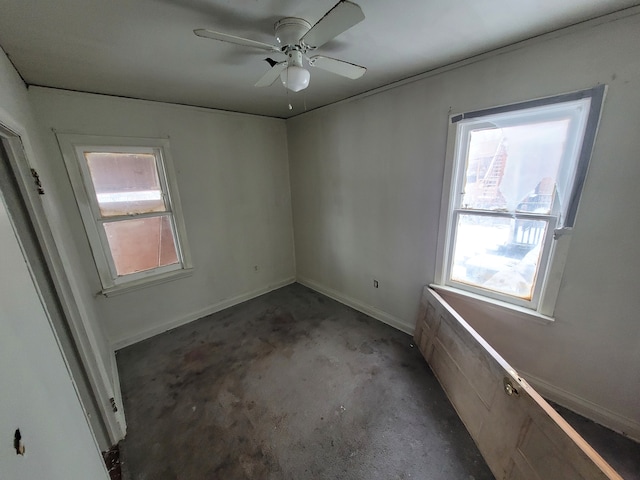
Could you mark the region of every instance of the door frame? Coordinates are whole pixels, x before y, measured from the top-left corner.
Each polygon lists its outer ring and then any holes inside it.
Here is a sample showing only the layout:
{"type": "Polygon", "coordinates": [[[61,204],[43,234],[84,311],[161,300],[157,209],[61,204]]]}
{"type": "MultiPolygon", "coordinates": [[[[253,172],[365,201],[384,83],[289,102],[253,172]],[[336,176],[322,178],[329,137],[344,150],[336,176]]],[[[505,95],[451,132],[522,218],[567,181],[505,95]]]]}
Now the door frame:
{"type": "Polygon", "coordinates": [[[11,121],[0,110],[0,140],[7,158],[2,160],[0,185],[7,204],[7,209],[16,229],[16,235],[25,252],[25,257],[34,275],[34,282],[42,296],[44,306],[52,323],[52,327],[58,338],[92,430],[100,447],[104,450],[124,438],[126,427],[122,410],[114,412],[113,399],[121,406],[119,383],[114,375],[114,385],[109,379],[107,367],[113,372],[115,368],[115,355],[111,351],[112,365],[107,366],[99,356],[95,333],[88,323],[64,268],[64,264],[57,247],[38,191],[25,150],[26,133],[17,125],[11,125],[11,121]]]}

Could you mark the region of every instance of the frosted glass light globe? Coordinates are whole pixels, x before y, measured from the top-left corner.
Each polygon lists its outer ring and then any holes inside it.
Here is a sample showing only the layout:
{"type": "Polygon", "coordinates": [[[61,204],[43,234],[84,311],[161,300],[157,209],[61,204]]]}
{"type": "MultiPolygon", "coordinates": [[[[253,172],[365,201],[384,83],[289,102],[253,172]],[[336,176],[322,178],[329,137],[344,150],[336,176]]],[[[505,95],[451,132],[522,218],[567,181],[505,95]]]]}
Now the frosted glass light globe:
{"type": "Polygon", "coordinates": [[[310,74],[309,71],[302,67],[296,66],[290,66],[281,72],[280,77],[282,82],[285,87],[294,92],[297,92],[308,87],[310,78],[310,74]]]}

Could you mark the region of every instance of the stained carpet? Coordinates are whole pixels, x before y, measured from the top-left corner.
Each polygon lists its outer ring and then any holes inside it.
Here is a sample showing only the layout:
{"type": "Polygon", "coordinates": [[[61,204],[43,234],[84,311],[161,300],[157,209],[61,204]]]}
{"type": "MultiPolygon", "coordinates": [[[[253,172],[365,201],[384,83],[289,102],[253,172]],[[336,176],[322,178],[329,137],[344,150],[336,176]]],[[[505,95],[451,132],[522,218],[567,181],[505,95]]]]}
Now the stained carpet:
{"type": "Polygon", "coordinates": [[[411,337],[296,283],[119,351],[117,357],[128,427],[127,438],[120,444],[124,475],[134,480],[197,479],[410,479],[482,480],[494,478],[419,351],[413,346],[411,337]]]}

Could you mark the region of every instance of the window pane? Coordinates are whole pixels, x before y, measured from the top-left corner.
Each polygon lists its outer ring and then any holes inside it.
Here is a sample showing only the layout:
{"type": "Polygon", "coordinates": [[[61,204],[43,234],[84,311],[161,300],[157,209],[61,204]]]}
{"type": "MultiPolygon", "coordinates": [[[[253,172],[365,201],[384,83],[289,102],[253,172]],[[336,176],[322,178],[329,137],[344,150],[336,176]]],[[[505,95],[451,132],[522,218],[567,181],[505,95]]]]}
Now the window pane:
{"type": "Polygon", "coordinates": [[[153,154],[112,153],[104,152],[85,152],[85,156],[89,169],[93,185],[96,193],[101,215],[104,217],[152,212],[166,211],[156,165],[156,160],[153,154]]]}
{"type": "Polygon", "coordinates": [[[547,214],[552,210],[556,192],[560,163],[562,159],[569,130],[570,119],[565,119],[498,128],[478,129],[469,132],[469,142],[461,208],[511,212],[522,211],[547,214]]]}
{"type": "Polygon", "coordinates": [[[547,225],[545,220],[516,219],[483,215],[459,214],[458,218],[457,231],[453,254],[452,280],[516,297],[530,300],[536,280],[541,251],[545,236],[547,225]]]}
{"type": "Polygon", "coordinates": [[[169,215],[111,222],[104,222],[104,226],[112,256],[115,264],[117,275],[120,276],[178,263],[178,258],[169,215]]]}

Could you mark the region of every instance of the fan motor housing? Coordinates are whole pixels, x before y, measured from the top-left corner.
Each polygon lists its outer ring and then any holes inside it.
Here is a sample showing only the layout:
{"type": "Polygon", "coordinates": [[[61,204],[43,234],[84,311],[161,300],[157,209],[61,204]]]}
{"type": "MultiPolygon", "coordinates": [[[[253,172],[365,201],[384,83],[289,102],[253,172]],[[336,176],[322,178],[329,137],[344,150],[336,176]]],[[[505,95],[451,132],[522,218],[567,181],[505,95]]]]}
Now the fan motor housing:
{"type": "Polygon", "coordinates": [[[274,27],[275,31],[275,36],[278,43],[282,47],[298,45],[301,38],[309,31],[311,27],[310,23],[303,19],[292,17],[288,17],[282,19],[275,23],[274,27]]]}

